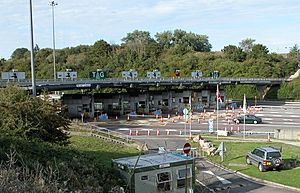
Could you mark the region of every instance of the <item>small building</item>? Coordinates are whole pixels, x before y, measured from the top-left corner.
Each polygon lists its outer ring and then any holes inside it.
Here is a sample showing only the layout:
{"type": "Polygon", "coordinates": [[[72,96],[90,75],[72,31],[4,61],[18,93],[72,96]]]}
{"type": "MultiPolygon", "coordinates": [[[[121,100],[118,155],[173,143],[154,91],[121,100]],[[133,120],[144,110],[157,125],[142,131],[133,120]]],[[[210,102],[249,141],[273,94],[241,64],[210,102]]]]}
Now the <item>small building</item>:
{"type": "Polygon", "coordinates": [[[187,185],[187,189],[189,193],[193,192],[195,181],[195,171],[194,162],[193,158],[182,154],[176,153],[167,152],[165,153],[159,153],[149,154],[138,156],[128,157],[117,159],[112,160],[113,167],[119,171],[121,175],[124,179],[127,184],[130,193],[158,193],[162,192],[167,193],[184,193],[186,189],[186,183],[187,185]]]}

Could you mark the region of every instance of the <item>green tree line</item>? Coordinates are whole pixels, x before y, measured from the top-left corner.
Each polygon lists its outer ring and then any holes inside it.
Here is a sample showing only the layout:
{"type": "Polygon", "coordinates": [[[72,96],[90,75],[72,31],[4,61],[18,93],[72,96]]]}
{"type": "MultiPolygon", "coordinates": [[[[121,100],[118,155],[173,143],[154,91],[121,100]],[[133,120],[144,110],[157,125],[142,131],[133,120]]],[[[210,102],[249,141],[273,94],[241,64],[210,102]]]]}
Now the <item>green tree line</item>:
{"type": "MultiPolygon", "coordinates": [[[[219,70],[221,77],[269,78],[286,78],[295,73],[298,67],[298,57],[299,49],[297,45],[292,48],[288,54],[279,54],[271,52],[264,44],[255,43],[254,39],[248,38],[241,41],[238,46],[234,45],[226,45],[221,51],[215,52],[211,51],[212,47],[207,36],[185,31],[178,29],[173,31],[167,31],[156,33],[153,38],[149,32],[136,30],[127,34],[124,38],[121,39],[122,43],[118,44],[111,44],[103,40],[98,40],[92,45],[81,45],[56,50],[56,71],[64,71],[67,69],[72,69],[77,72],[79,78],[88,78],[90,72],[99,69],[105,70],[110,78],[116,78],[121,77],[121,72],[125,70],[134,69],[138,72],[140,77],[146,77],[146,72],[158,69],[161,71],[163,77],[170,77],[176,69],[180,69],[182,77],[190,77],[192,71],[199,70],[203,72],[204,77],[208,77],[211,71],[219,70]]],[[[30,51],[25,48],[17,48],[8,60],[0,59],[0,71],[10,71],[13,69],[26,72],[26,77],[30,79],[30,51]]],[[[34,50],[35,52],[36,77],[39,79],[53,79],[53,57],[51,48],[40,48],[36,45],[34,50]]],[[[300,91],[295,90],[291,93],[296,93],[300,91]]],[[[292,87],[294,90],[298,87],[292,87]]],[[[296,98],[293,94],[292,98],[296,98]]]]}

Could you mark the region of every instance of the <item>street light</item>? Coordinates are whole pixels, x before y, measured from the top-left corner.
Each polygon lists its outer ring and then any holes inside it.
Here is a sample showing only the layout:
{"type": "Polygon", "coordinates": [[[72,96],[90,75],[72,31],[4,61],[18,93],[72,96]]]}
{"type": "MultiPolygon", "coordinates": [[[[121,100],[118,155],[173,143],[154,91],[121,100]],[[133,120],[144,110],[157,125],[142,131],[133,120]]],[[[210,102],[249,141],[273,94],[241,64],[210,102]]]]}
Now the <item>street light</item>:
{"type": "Polygon", "coordinates": [[[58,5],[55,1],[50,1],[49,4],[52,8],[52,31],[53,47],[53,62],[54,76],[54,80],[56,80],[56,71],[55,56],[55,24],[54,20],[55,22],[54,17],[54,8],[57,4],[58,5]]]}
{"type": "Polygon", "coordinates": [[[33,24],[32,7],[32,0],[30,0],[30,21],[31,41],[30,40],[31,46],[31,71],[32,87],[32,94],[35,98],[36,94],[36,89],[35,72],[34,55],[34,47],[33,30],[33,24]]]}

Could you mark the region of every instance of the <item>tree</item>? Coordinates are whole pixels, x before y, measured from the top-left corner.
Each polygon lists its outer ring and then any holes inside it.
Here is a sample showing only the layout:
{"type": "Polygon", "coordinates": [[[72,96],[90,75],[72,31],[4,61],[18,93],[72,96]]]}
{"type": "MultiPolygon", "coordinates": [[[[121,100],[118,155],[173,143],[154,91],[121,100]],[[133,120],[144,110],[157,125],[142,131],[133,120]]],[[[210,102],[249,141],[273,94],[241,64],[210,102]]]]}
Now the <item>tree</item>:
{"type": "Polygon", "coordinates": [[[246,58],[246,53],[240,48],[233,45],[228,45],[227,47],[226,45],[222,51],[224,53],[225,57],[232,61],[239,62],[243,62],[246,58]]]}
{"type": "Polygon", "coordinates": [[[0,89],[0,134],[10,135],[13,136],[17,136],[31,140],[33,139],[38,140],[44,141],[52,143],[65,144],[67,143],[68,136],[63,131],[63,129],[68,129],[69,121],[63,117],[57,114],[54,108],[50,103],[46,101],[36,97],[32,98],[27,92],[15,86],[11,86],[6,88],[0,89]]]}
{"type": "Polygon", "coordinates": [[[255,40],[250,38],[247,38],[245,39],[240,42],[239,43],[239,47],[241,47],[243,51],[247,53],[251,51],[254,45],[255,40]]]}
{"type": "Polygon", "coordinates": [[[167,49],[171,47],[173,43],[174,39],[173,37],[173,33],[170,31],[163,31],[165,32],[157,33],[156,32],[155,38],[156,36],[156,40],[161,47],[162,45],[162,48],[167,49]]]}
{"type": "Polygon", "coordinates": [[[252,49],[249,53],[249,55],[248,53],[249,58],[259,59],[257,58],[264,58],[268,55],[269,51],[267,47],[261,44],[255,44],[252,48],[252,49]]]}
{"type": "Polygon", "coordinates": [[[20,59],[26,57],[26,53],[29,57],[29,53],[30,53],[28,49],[26,48],[18,48],[12,53],[11,58],[14,59],[20,59]]]}

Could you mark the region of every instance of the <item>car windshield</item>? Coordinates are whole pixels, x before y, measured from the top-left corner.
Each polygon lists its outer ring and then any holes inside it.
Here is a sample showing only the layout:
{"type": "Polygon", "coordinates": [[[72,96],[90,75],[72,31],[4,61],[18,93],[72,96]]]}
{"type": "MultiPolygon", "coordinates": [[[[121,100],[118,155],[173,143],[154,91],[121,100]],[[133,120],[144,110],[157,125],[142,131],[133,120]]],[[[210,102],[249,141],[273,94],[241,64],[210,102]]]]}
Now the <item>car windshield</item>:
{"type": "Polygon", "coordinates": [[[267,159],[278,158],[282,157],[281,156],[280,152],[268,152],[267,155],[267,159]]]}

